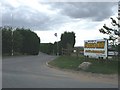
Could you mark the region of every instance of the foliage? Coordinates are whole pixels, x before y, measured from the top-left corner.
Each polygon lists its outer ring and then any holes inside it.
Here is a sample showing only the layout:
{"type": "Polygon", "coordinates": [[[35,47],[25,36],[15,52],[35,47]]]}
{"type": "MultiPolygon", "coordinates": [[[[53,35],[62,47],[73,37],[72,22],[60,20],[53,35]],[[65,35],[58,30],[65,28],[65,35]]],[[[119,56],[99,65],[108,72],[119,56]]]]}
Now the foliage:
{"type": "Polygon", "coordinates": [[[33,55],[37,55],[39,53],[39,49],[40,39],[37,35],[37,34],[33,32],[29,29],[19,28],[14,29],[13,34],[12,33],[12,29],[13,31],[12,27],[11,27],[7,26],[9,27],[4,27],[0,28],[2,29],[2,53],[5,54],[11,55],[13,49],[14,56],[16,53],[26,54],[33,55]]]}
{"type": "Polygon", "coordinates": [[[116,51],[118,51],[118,55],[120,58],[120,45],[119,43],[116,47],[116,51]]]}
{"type": "MultiPolygon", "coordinates": [[[[119,29],[111,28],[107,27],[105,23],[103,27],[104,28],[99,29],[100,33],[107,34],[110,36],[113,36],[114,33],[114,36],[120,36],[120,32],[119,29]]],[[[113,25],[111,26],[116,26],[120,27],[119,23],[117,23],[117,21],[111,17],[110,19],[112,20],[111,24],[113,25]]]]}
{"type": "Polygon", "coordinates": [[[62,48],[61,41],[57,42],[56,43],[55,41],[53,49],[55,54],[57,55],[57,44],[58,42],[58,52],[60,56],[62,53],[62,48]]]}
{"type": "MultiPolygon", "coordinates": [[[[114,42],[119,36],[120,38],[120,25],[116,20],[111,17],[110,19],[112,20],[111,24],[113,25],[111,26],[117,26],[119,28],[117,29],[113,27],[111,28],[106,26],[106,24],[104,24],[103,28],[99,29],[100,33],[107,34],[109,35],[109,39],[107,40],[112,40],[113,42],[113,49],[117,48],[116,49],[117,52],[118,50],[118,55],[120,55],[120,43],[119,46],[118,44],[116,48],[114,42]]],[[[117,18],[119,22],[120,18],[117,18]]]]}
{"type": "Polygon", "coordinates": [[[54,44],[50,43],[41,43],[40,46],[40,51],[44,53],[49,54],[57,55],[57,43],[58,43],[58,48],[59,56],[62,52],[61,51],[61,42],[59,40],[59,42],[55,42],[54,44]]]}
{"type": "Polygon", "coordinates": [[[40,51],[44,53],[57,55],[57,52],[60,56],[62,53],[62,48],[67,48],[65,49],[72,48],[73,48],[75,43],[75,33],[73,32],[64,32],[61,36],[61,41],[55,42],[54,44],[50,43],[41,43],[40,46],[40,51]]]}
{"type": "Polygon", "coordinates": [[[23,40],[23,37],[18,30],[15,30],[13,33],[13,47],[14,53],[19,52],[21,52],[23,40]]]}
{"type": "Polygon", "coordinates": [[[12,51],[12,27],[3,27],[2,29],[1,27],[2,33],[2,53],[5,54],[11,55],[12,51]]]}
{"type": "Polygon", "coordinates": [[[75,44],[75,33],[73,32],[64,32],[61,36],[61,42],[62,48],[68,49],[69,48],[73,48],[75,44]]]}
{"type": "Polygon", "coordinates": [[[54,45],[51,43],[41,43],[40,46],[40,51],[44,53],[50,54],[54,54],[54,50],[53,49],[54,45]]]}
{"type": "Polygon", "coordinates": [[[24,54],[37,55],[39,52],[39,48],[40,40],[36,33],[33,32],[28,29],[20,28],[22,29],[16,29],[19,31],[23,38],[22,49],[21,47],[21,52],[24,54]]]}

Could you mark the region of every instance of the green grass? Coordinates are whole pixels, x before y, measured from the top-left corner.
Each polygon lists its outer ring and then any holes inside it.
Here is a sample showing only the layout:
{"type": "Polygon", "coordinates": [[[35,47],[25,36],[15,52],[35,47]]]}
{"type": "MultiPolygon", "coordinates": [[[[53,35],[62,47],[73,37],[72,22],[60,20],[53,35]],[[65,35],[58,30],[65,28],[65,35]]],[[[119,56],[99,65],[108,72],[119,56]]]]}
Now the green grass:
{"type": "Polygon", "coordinates": [[[78,70],[78,67],[82,62],[87,61],[92,63],[92,65],[86,70],[84,71],[95,73],[110,74],[117,74],[118,72],[118,61],[116,60],[102,60],[91,58],[85,58],[82,56],[78,57],[72,56],[61,56],[56,59],[48,63],[51,65],[62,69],[67,69],[78,70]]]}

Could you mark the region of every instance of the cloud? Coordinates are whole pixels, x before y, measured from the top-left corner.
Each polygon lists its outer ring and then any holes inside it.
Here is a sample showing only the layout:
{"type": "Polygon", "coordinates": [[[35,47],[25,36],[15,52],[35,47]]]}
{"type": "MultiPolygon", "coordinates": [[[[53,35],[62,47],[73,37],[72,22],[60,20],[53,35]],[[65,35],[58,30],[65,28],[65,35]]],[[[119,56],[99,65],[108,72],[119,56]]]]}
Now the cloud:
{"type": "Polygon", "coordinates": [[[7,4],[3,5],[2,10],[3,8],[2,16],[2,20],[3,26],[6,25],[14,26],[15,27],[19,27],[17,26],[21,27],[25,27],[32,28],[32,29],[37,28],[44,29],[46,22],[50,20],[49,16],[48,15],[44,13],[31,8],[27,6],[22,6],[15,8],[11,6],[13,5],[5,5],[7,4]]]}
{"type": "Polygon", "coordinates": [[[92,19],[94,21],[101,21],[105,19],[110,17],[113,13],[112,9],[113,7],[113,6],[117,5],[117,3],[111,2],[74,2],[66,3],[68,2],[64,3],[66,2],[62,3],[55,3],[51,6],[53,6],[53,8],[57,8],[61,10],[61,13],[68,16],[72,18],[77,18],[92,19]]]}
{"type": "MultiPolygon", "coordinates": [[[[33,1],[27,0],[10,0],[12,1],[6,0],[2,0],[2,25],[9,25],[15,27],[22,27],[29,28],[33,30],[55,30],[60,28],[61,27],[65,28],[63,27],[68,23],[73,23],[78,20],[81,20],[81,23],[79,24],[82,24],[82,20],[88,19],[87,20],[87,21],[91,20],[96,21],[101,21],[105,19],[110,17],[112,14],[112,7],[116,5],[116,4],[112,2],[113,3],[104,3],[106,2],[100,3],[101,2],[97,3],[77,2],[66,3],[68,2],[63,2],[55,3],[57,2],[47,3],[42,3],[38,1],[40,0],[31,0],[33,1]],[[12,13],[13,17],[11,15],[12,13]]],[[[86,24],[86,28],[92,26],[87,25],[86,24]]]]}
{"type": "Polygon", "coordinates": [[[59,14],[59,10],[53,10],[49,9],[50,5],[38,2],[39,3],[35,2],[34,1],[35,5],[31,3],[32,4],[28,4],[29,2],[26,4],[22,2],[20,5],[20,2],[17,6],[13,6],[13,4],[3,1],[2,6],[2,23],[3,27],[5,25],[9,25],[15,27],[23,27],[30,28],[34,30],[51,30],[55,28],[56,29],[66,22],[70,21],[69,20],[69,17],[59,14]]]}

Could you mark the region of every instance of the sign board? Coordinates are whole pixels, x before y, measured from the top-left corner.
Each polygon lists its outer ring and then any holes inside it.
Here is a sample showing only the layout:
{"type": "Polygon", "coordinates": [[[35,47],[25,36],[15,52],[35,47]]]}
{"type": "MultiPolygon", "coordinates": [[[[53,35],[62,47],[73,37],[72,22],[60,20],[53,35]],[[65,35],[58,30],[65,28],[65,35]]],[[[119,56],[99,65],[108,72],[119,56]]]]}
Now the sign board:
{"type": "Polygon", "coordinates": [[[84,43],[84,55],[88,57],[101,58],[105,58],[103,59],[107,58],[108,54],[108,48],[107,50],[108,45],[108,41],[103,39],[99,40],[85,40],[84,43]]]}

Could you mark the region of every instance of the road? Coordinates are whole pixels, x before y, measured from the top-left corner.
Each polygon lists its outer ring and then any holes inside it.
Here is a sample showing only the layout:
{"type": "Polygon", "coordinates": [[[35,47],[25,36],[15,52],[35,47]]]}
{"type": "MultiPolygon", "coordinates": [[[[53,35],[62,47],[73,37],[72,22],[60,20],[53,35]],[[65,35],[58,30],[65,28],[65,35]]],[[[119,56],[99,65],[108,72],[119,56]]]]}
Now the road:
{"type": "Polygon", "coordinates": [[[101,82],[97,80],[91,79],[90,80],[90,76],[86,81],[86,78],[80,77],[68,72],[67,72],[52,68],[49,68],[46,64],[46,62],[50,61],[56,58],[56,56],[51,56],[40,53],[38,56],[27,56],[15,57],[3,58],[2,67],[2,87],[5,88],[116,88],[119,86],[115,83],[111,83],[101,82]]]}

